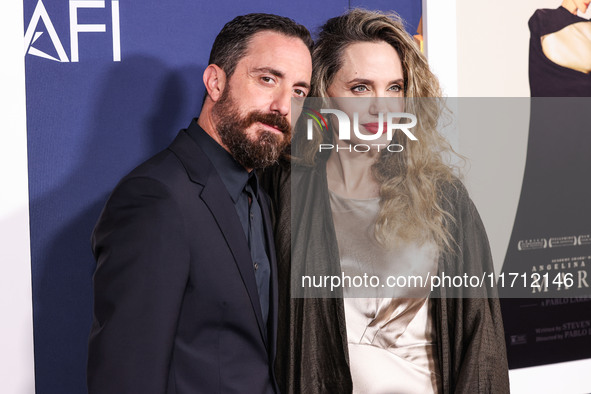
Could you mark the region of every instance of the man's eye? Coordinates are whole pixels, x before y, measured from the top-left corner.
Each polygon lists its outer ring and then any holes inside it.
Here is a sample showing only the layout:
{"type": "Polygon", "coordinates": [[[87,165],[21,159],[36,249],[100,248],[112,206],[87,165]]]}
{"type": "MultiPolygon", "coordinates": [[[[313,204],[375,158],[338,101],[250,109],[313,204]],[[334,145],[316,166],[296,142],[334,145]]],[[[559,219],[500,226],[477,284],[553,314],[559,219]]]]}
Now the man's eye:
{"type": "Polygon", "coordinates": [[[307,94],[304,90],[300,89],[294,89],[294,93],[296,96],[297,97],[305,98],[307,95],[307,94]]]}
{"type": "Polygon", "coordinates": [[[266,83],[273,83],[274,81],[274,79],[272,77],[264,76],[260,78],[262,79],[261,80],[266,83]]]}

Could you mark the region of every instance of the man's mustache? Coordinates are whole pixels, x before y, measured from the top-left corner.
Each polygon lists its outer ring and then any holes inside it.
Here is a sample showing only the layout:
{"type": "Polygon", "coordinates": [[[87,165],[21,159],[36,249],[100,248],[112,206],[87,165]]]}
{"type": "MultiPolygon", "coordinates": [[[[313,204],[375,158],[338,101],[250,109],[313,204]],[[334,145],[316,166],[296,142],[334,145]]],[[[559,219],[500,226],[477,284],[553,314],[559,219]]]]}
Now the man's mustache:
{"type": "Polygon", "coordinates": [[[245,128],[256,122],[263,123],[272,126],[276,128],[284,134],[290,137],[291,133],[291,126],[285,117],[280,115],[276,113],[263,113],[259,111],[252,111],[244,120],[245,128]]]}

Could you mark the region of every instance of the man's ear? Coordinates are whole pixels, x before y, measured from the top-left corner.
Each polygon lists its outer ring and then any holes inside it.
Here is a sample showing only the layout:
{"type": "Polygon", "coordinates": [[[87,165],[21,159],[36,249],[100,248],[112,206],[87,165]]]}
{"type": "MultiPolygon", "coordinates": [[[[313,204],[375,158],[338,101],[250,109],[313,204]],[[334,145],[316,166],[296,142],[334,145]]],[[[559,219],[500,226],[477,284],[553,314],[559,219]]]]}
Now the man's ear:
{"type": "Polygon", "coordinates": [[[214,102],[218,101],[222,94],[226,84],[226,75],[224,71],[218,66],[214,64],[208,65],[203,74],[203,81],[209,96],[214,102]]]}

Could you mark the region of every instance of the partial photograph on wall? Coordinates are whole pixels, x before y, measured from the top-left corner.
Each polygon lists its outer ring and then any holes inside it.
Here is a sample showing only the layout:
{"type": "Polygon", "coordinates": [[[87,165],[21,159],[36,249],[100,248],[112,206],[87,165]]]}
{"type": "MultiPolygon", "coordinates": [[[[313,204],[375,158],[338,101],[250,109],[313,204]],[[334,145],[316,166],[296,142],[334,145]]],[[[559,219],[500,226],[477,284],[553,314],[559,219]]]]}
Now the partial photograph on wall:
{"type": "Polygon", "coordinates": [[[565,1],[556,8],[535,9],[528,23],[530,34],[528,73],[531,96],[530,119],[526,163],[519,203],[512,233],[502,272],[540,277],[540,286],[516,289],[505,289],[504,296],[511,297],[502,300],[510,368],[516,368],[581,359],[591,357],[591,299],[589,295],[591,256],[591,185],[588,181],[591,170],[591,140],[588,111],[591,99],[591,22],[577,14],[587,12],[588,3],[581,1],[565,1]],[[528,299],[534,292],[545,298],[528,299]]]}

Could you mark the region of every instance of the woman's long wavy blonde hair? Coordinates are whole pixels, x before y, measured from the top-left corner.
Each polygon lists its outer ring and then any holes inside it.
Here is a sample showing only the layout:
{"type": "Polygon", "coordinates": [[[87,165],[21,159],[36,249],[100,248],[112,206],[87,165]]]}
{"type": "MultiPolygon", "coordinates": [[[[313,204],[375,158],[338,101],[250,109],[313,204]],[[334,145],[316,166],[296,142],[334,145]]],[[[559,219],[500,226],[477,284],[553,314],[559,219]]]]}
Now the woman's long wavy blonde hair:
{"type": "MultiPolygon", "coordinates": [[[[437,132],[437,125],[444,108],[439,82],[430,70],[426,60],[409,34],[405,31],[403,22],[398,15],[358,9],[353,9],[343,15],[329,19],[321,29],[313,51],[312,97],[327,97],[327,90],[342,65],[342,55],[348,45],[358,42],[368,42],[385,41],[396,50],[401,60],[405,83],[406,111],[417,115],[418,122],[413,131],[420,143],[410,143],[405,133],[395,133],[395,142],[406,147],[403,153],[390,153],[383,149],[373,168],[373,173],[380,186],[381,205],[374,233],[378,241],[384,245],[391,245],[394,238],[422,242],[434,240],[440,248],[449,249],[453,242],[446,228],[446,222],[454,218],[442,206],[443,199],[442,186],[455,184],[454,170],[443,161],[446,154],[455,154],[449,143],[437,132]]],[[[297,132],[294,138],[294,148],[299,144],[306,144],[306,149],[301,146],[296,149],[302,155],[297,155],[296,162],[311,164],[317,159],[317,148],[319,143],[332,143],[332,133],[316,133],[312,142],[299,139],[297,132]]]]}

